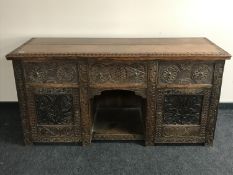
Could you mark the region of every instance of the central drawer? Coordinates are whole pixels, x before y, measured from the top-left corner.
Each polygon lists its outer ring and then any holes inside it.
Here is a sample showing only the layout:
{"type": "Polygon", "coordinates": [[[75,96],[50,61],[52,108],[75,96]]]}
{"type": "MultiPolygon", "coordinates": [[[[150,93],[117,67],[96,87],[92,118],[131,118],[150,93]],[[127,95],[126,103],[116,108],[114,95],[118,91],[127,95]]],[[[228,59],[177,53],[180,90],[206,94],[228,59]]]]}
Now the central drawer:
{"type": "Polygon", "coordinates": [[[113,63],[105,62],[99,62],[97,63],[93,63],[89,64],[89,69],[90,85],[93,86],[102,86],[106,87],[119,85],[132,86],[136,86],[134,87],[141,86],[146,86],[147,78],[147,68],[146,64],[142,62],[132,63],[123,63],[117,62],[113,63]]]}

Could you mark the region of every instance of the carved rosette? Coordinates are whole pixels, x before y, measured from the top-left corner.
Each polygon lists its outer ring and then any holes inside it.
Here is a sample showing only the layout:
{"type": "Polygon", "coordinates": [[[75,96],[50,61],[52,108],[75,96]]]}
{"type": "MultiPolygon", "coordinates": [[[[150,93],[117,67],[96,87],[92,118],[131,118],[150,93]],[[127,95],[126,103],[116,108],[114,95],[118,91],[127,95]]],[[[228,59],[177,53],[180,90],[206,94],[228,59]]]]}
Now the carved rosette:
{"type": "Polygon", "coordinates": [[[179,68],[175,65],[170,65],[168,66],[161,71],[161,81],[165,83],[172,83],[176,80],[179,70],[179,68]]]}
{"type": "Polygon", "coordinates": [[[77,75],[77,68],[76,64],[72,63],[50,63],[52,62],[44,63],[33,63],[29,62],[31,63],[24,63],[25,65],[24,64],[26,75],[26,79],[27,77],[28,82],[33,83],[77,83],[78,78],[77,75]]]}
{"type": "Polygon", "coordinates": [[[159,83],[162,84],[211,84],[212,82],[213,64],[201,63],[202,62],[192,63],[194,62],[184,63],[180,62],[174,63],[162,62],[160,63],[159,78],[159,83]]]}
{"type": "Polygon", "coordinates": [[[210,67],[207,65],[196,65],[195,67],[194,65],[191,75],[192,75],[192,79],[197,83],[204,83],[210,79],[211,79],[212,73],[210,67]]]}

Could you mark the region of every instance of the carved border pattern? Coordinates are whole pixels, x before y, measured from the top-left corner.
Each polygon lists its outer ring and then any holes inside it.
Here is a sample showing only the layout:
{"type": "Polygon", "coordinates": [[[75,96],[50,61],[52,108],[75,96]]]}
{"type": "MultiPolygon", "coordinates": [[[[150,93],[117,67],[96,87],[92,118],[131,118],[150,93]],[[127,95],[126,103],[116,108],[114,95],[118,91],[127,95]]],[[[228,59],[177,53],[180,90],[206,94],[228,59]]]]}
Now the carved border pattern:
{"type": "Polygon", "coordinates": [[[88,69],[88,63],[83,61],[79,63],[79,72],[80,90],[80,101],[81,113],[82,131],[82,144],[85,145],[89,145],[91,142],[92,135],[91,132],[92,122],[90,114],[90,101],[88,97],[89,97],[89,91],[88,84],[89,80],[88,69]]]}
{"type": "Polygon", "coordinates": [[[156,124],[155,121],[156,100],[156,90],[158,66],[157,65],[158,62],[154,61],[152,62],[148,62],[148,73],[147,97],[147,110],[146,123],[146,127],[145,144],[148,145],[153,145],[154,143],[154,132],[156,124]]]}
{"type": "Polygon", "coordinates": [[[21,61],[13,61],[14,73],[16,84],[18,98],[20,110],[21,121],[23,130],[24,140],[25,145],[29,145],[32,144],[31,134],[30,129],[29,117],[27,113],[26,93],[25,87],[25,83],[23,71],[23,67],[22,66],[21,61]]]}
{"type": "Polygon", "coordinates": [[[212,145],[213,143],[214,135],[216,124],[217,117],[218,111],[218,107],[220,95],[221,89],[222,79],[224,67],[225,61],[217,61],[215,64],[213,82],[212,92],[211,96],[209,112],[207,129],[206,136],[206,142],[208,145],[212,145]]]}
{"type": "MultiPolygon", "coordinates": [[[[202,141],[204,137],[205,139],[206,127],[208,115],[209,104],[210,94],[210,90],[208,89],[160,89],[158,91],[157,98],[157,102],[156,119],[155,143],[163,142],[167,142],[172,143],[174,140],[174,143],[183,141],[181,142],[183,143],[190,142],[195,143],[195,138],[192,142],[192,136],[188,137],[188,136],[182,139],[178,137],[163,137],[163,114],[164,100],[164,96],[167,95],[203,95],[202,109],[201,116],[200,129],[200,133],[199,137],[200,137],[202,141]],[[171,139],[170,141],[168,140],[171,139]],[[176,140],[177,138],[177,142],[176,140]]],[[[168,126],[170,125],[165,125],[168,126]]]]}

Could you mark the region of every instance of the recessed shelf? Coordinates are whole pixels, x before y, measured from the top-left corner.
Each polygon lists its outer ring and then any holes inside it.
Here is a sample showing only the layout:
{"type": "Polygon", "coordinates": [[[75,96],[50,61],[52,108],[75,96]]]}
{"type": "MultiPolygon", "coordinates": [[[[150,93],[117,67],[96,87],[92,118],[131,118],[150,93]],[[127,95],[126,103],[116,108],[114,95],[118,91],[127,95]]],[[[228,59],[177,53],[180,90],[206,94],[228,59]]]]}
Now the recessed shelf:
{"type": "Polygon", "coordinates": [[[142,140],[144,139],[143,128],[143,124],[142,117],[141,108],[101,108],[96,110],[93,132],[93,139],[98,140],[142,140]]]}

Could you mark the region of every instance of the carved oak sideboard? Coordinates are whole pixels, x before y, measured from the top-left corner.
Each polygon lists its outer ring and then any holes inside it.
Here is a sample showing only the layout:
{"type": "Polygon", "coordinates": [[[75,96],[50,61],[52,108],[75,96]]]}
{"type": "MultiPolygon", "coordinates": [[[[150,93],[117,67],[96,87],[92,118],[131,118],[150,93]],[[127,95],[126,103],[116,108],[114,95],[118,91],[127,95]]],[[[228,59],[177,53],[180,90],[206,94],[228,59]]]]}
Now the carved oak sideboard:
{"type": "Polygon", "coordinates": [[[205,38],[133,38],[129,39],[83,38],[33,38],[6,56],[8,60],[13,60],[13,64],[21,115],[25,144],[30,144],[38,142],[79,142],[85,145],[90,144],[92,140],[144,140],[146,145],[155,145],[161,143],[199,143],[212,145],[214,136],[222,78],[225,60],[231,57],[228,53],[205,38]]]}

